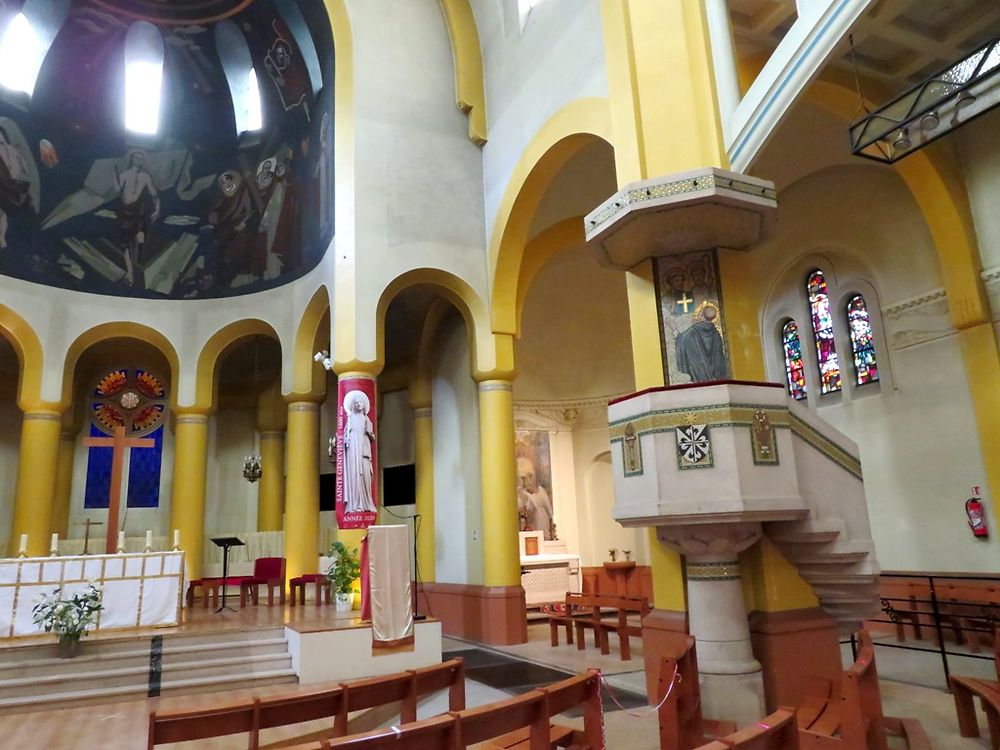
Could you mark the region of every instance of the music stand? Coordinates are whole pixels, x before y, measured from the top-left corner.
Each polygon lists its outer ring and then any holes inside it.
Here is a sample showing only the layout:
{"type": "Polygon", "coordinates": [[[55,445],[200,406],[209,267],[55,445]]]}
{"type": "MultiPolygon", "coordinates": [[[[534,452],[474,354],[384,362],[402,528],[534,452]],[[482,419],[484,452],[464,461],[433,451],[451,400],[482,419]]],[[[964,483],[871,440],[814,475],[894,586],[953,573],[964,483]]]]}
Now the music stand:
{"type": "Polygon", "coordinates": [[[230,549],[234,546],[244,546],[245,544],[242,540],[236,537],[211,538],[212,542],[223,549],[223,582],[221,600],[221,605],[216,613],[222,612],[225,608],[236,613],[236,610],[226,605],[229,558],[230,549]]]}

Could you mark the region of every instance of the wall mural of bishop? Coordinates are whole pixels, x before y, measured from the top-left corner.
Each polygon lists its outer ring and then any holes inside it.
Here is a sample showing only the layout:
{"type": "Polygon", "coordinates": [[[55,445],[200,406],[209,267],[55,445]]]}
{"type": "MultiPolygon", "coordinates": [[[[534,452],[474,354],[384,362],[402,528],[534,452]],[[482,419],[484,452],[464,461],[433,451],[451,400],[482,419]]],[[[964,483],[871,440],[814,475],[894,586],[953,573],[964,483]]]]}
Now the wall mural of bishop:
{"type": "MultiPolygon", "coordinates": [[[[166,299],[223,297],[276,287],[308,272],[318,263],[333,237],[333,52],[329,22],[323,4],[309,0],[257,0],[252,3],[223,0],[194,4],[126,0],[113,4],[97,0],[66,0],[64,16],[38,14],[39,34],[52,39],[31,96],[0,86],[0,273],[63,288],[110,295],[166,299]],[[126,37],[138,22],[153,26],[162,39],[163,59],[159,128],[154,136],[124,129],[126,37]],[[235,35],[247,63],[257,72],[263,127],[237,133],[236,98],[227,74],[227,46],[235,35]]],[[[0,1],[0,36],[10,20],[0,1]]]]}

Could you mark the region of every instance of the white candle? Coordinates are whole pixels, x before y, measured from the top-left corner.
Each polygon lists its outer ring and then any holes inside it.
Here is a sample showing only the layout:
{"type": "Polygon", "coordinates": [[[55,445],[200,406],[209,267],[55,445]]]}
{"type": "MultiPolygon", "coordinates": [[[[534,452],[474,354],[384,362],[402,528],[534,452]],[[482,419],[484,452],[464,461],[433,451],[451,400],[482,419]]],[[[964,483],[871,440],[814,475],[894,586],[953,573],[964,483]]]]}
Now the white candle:
{"type": "Polygon", "coordinates": [[[58,533],[53,533],[51,539],[50,550],[55,551],[58,547],[58,533]]]}
{"type": "Polygon", "coordinates": [[[152,531],[147,529],[146,533],[145,544],[145,550],[151,550],[152,546],[152,531]]]}
{"type": "Polygon", "coordinates": [[[125,547],[125,531],[120,531],[118,535],[118,551],[124,551],[125,547]]]}
{"type": "Polygon", "coordinates": [[[180,529],[175,529],[173,533],[173,545],[176,549],[180,547],[180,529]]]}
{"type": "Polygon", "coordinates": [[[27,551],[28,535],[29,534],[23,533],[20,536],[19,554],[26,554],[27,551]]]}

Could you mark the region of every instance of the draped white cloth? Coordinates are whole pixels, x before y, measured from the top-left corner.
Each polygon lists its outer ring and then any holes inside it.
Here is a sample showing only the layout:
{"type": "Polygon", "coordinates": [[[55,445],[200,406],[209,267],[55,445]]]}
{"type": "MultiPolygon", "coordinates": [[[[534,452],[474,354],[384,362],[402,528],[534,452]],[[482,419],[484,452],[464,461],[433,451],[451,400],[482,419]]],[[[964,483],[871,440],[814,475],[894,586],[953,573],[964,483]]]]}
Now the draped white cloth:
{"type": "Polygon", "coordinates": [[[411,547],[407,525],[369,526],[368,533],[369,577],[373,642],[377,645],[389,645],[406,641],[413,637],[413,620],[409,554],[411,547]]]}
{"type": "Polygon", "coordinates": [[[184,552],[159,552],[146,554],[98,555],[63,557],[9,559],[0,560],[0,640],[41,634],[41,630],[32,621],[32,607],[40,595],[62,587],[65,596],[84,590],[91,581],[103,585],[102,603],[104,608],[91,630],[104,630],[177,625],[179,621],[184,565],[184,552]]]}

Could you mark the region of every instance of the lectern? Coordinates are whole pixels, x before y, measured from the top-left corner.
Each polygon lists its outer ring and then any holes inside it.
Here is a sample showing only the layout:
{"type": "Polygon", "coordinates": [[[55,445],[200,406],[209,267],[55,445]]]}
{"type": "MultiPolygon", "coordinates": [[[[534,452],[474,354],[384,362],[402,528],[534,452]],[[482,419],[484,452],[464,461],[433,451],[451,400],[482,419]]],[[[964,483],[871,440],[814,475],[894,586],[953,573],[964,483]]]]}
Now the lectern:
{"type": "Polygon", "coordinates": [[[223,549],[223,580],[221,600],[220,606],[216,613],[222,612],[225,608],[235,612],[236,610],[226,605],[226,598],[228,578],[228,569],[230,549],[235,546],[244,546],[245,543],[240,539],[236,537],[222,537],[210,539],[212,542],[223,549]]]}

